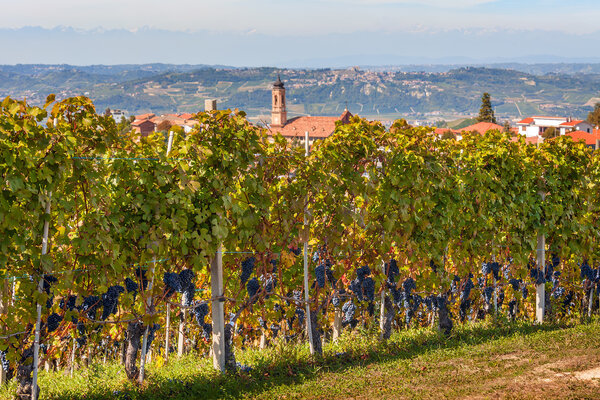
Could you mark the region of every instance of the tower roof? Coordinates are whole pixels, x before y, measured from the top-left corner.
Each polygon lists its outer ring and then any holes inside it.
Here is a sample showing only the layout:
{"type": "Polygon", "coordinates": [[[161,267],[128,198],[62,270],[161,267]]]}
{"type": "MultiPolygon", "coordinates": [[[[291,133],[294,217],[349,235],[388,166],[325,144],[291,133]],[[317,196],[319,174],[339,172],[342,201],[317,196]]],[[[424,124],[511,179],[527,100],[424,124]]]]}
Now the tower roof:
{"type": "Polygon", "coordinates": [[[283,83],[280,79],[280,76],[278,75],[277,81],[274,82],[273,87],[278,89],[282,89],[284,88],[284,84],[283,83]]]}

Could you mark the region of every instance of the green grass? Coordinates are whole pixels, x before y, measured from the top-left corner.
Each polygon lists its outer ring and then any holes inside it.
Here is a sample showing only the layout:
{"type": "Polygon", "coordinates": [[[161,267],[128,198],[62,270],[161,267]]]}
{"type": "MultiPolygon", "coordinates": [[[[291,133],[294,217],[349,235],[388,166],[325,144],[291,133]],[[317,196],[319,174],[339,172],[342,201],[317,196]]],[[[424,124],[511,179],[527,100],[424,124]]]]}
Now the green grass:
{"type": "MultiPolygon", "coordinates": [[[[150,366],[146,383],[141,387],[127,382],[120,364],[111,363],[77,371],[72,379],[60,372],[40,373],[41,399],[177,399],[256,398],[263,399],[432,398],[600,398],[599,379],[576,379],[577,372],[600,367],[600,322],[596,322],[572,327],[556,325],[535,325],[518,323],[499,326],[489,322],[458,326],[448,339],[432,329],[414,329],[395,333],[387,343],[380,343],[375,332],[356,331],[345,335],[338,342],[325,345],[323,357],[312,358],[306,345],[277,344],[262,351],[254,350],[238,351],[237,360],[252,367],[252,371],[221,375],[214,372],[208,360],[197,355],[189,355],[162,368],[150,366]]],[[[0,399],[9,399],[14,382],[0,393],[0,399]]]]}

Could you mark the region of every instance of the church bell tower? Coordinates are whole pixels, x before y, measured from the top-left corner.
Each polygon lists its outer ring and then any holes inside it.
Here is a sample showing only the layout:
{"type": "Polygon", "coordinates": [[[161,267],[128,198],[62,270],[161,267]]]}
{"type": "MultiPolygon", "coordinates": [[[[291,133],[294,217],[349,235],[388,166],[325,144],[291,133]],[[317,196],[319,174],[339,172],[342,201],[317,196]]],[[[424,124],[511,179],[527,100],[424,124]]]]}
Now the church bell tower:
{"type": "Polygon", "coordinates": [[[285,97],[285,90],[283,82],[280,79],[279,74],[276,82],[274,82],[272,92],[272,115],[271,126],[276,128],[280,128],[284,126],[287,121],[287,117],[285,97]]]}

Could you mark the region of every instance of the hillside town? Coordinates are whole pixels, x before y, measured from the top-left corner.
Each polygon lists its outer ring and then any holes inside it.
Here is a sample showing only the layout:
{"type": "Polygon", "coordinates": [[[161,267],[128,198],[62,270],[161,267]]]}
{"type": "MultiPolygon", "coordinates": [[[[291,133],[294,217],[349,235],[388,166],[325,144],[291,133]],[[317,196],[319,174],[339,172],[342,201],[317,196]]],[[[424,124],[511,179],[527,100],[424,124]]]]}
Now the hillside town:
{"type": "MultiPolygon", "coordinates": [[[[534,144],[541,143],[545,139],[554,136],[569,136],[575,141],[583,141],[586,145],[595,149],[600,147],[600,128],[585,120],[577,119],[567,116],[530,116],[519,121],[513,126],[508,122],[503,125],[493,122],[481,121],[458,129],[444,128],[436,128],[431,132],[441,138],[454,138],[459,141],[466,133],[477,133],[482,135],[491,130],[506,131],[511,132],[513,136],[512,140],[517,141],[522,136],[527,143],[534,144]]],[[[316,140],[324,139],[333,133],[338,122],[344,124],[349,123],[353,115],[347,108],[338,116],[296,116],[288,119],[285,84],[278,75],[277,80],[272,84],[271,95],[271,122],[264,125],[270,135],[280,134],[289,140],[297,139],[302,143],[308,132],[310,145],[316,140]]],[[[187,113],[155,115],[153,112],[134,116],[131,122],[131,128],[135,131],[144,136],[156,131],[167,131],[173,126],[180,126],[186,133],[191,131],[196,122],[193,118],[193,114],[187,113]]],[[[205,111],[212,111],[217,109],[217,100],[208,98],[205,102],[205,111]]],[[[118,123],[125,118],[123,111],[119,110],[107,110],[118,123]]]]}

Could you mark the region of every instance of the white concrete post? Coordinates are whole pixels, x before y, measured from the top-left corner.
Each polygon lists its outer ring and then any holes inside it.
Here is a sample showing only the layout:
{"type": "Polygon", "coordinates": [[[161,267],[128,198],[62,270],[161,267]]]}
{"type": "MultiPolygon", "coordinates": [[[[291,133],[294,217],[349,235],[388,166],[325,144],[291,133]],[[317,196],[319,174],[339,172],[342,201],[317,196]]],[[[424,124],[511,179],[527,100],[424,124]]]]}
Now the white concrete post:
{"type": "Polygon", "coordinates": [[[384,280],[382,283],[381,297],[380,302],[381,300],[380,313],[380,338],[382,341],[384,337],[385,321],[386,314],[385,309],[385,287],[384,287],[387,281],[386,270],[386,266],[385,261],[382,261],[382,269],[384,280]]]}
{"type": "MultiPolygon", "coordinates": [[[[32,396],[32,400],[37,400],[37,391],[38,387],[37,384],[38,376],[39,358],[40,338],[42,305],[38,302],[37,305],[37,315],[35,329],[34,344],[33,367],[32,396]]],[[[41,256],[47,255],[49,223],[52,193],[49,192],[46,202],[45,213],[47,218],[44,223],[41,256]]],[[[43,288],[43,271],[38,284],[38,292],[42,294],[43,288]]]]}
{"type": "MultiPolygon", "coordinates": [[[[545,306],[545,284],[541,284],[536,286],[536,323],[543,323],[544,318],[545,306]]],[[[545,235],[539,232],[537,240],[537,264],[539,269],[541,273],[545,275],[545,235]]],[[[545,193],[540,193],[543,201],[545,198],[545,193]]]]}
{"type": "Polygon", "coordinates": [[[211,263],[211,287],[212,307],[212,341],[213,367],[221,372],[225,372],[225,326],[224,303],[222,299],[215,299],[224,295],[223,286],[222,246],[220,244],[211,263]]]}
{"type": "MultiPolygon", "coordinates": [[[[311,356],[315,353],[313,340],[312,329],[311,313],[310,306],[309,285],[308,256],[308,250],[309,230],[307,220],[307,200],[305,200],[304,215],[304,223],[305,237],[303,250],[304,260],[304,294],[306,318],[306,327],[311,356]]],[[[308,158],[309,154],[309,132],[305,131],[305,157],[308,158]]]]}

